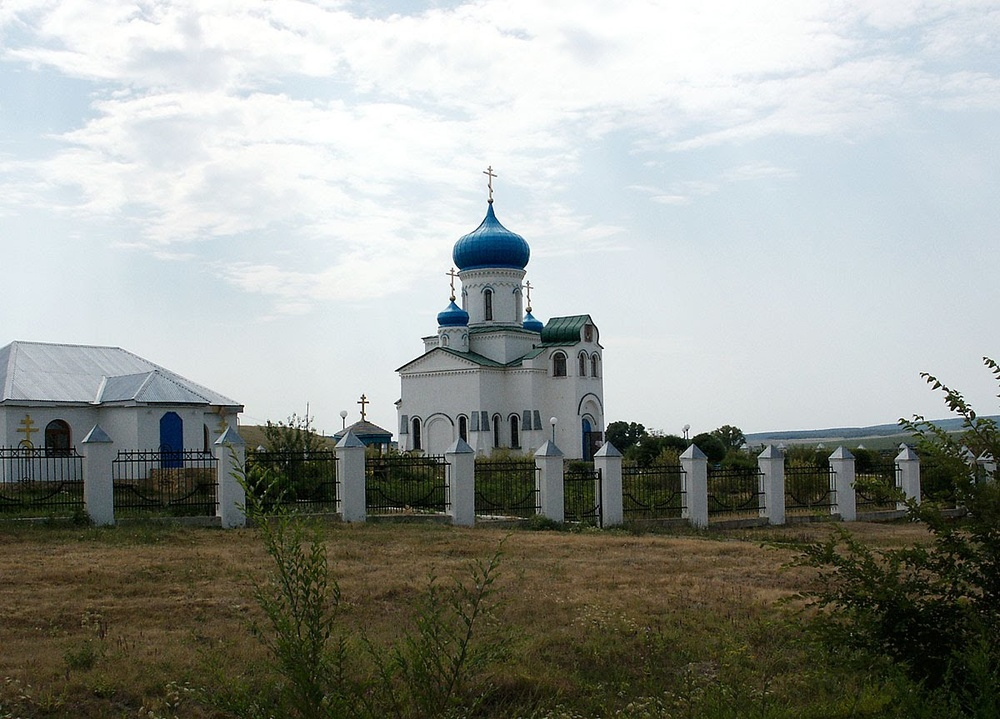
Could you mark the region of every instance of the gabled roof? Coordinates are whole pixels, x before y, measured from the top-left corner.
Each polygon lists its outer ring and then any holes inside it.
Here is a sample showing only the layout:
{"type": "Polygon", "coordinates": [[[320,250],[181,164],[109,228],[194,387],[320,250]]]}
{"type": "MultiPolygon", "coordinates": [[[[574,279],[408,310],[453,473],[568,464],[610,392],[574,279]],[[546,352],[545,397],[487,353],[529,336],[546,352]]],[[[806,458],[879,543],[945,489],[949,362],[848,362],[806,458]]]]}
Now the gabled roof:
{"type": "MultiPolygon", "coordinates": [[[[482,355],[472,352],[462,352],[446,347],[435,347],[400,367],[395,371],[400,372],[409,368],[415,364],[435,354],[443,354],[463,360],[471,364],[483,367],[496,368],[502,368],[509,365],[505,365],[482,355]]],[[[520,359],[515,362],[520,364],[520,359]]]]}
{"type": "Polygon", "coordinates": [[[111,402],[126,402],[184,404],[197,404],[243,408],[239,403],[125,350],[114,347],[37,343],[16,341],[0,349],[0,402],[12,400],[96,404],[111,402]]]}

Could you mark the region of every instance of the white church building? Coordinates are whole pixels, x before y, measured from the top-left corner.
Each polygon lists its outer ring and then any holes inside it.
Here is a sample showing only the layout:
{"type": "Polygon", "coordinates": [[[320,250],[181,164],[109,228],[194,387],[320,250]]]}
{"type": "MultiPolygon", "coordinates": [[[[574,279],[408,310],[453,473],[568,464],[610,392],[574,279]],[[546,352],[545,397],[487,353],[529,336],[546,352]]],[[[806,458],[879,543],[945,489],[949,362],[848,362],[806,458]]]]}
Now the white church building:
{"type": "Polygon", "coordinates": [[[239,403],[121,348],[113,347],[14,341],[0,349],[0,446],[39,449],[52,456],[67,452],[82,441],[94,426],[98,424],[119,448],[134,450],[209,450],[229,425],[236,426],[243,407],[239,403]]]}
{"type": "Polygon", "coordinates": [[[529,283],[523,283],[531,250],[524,238],[502,226],[493,210],[492,185],[486,215],[479,227],[459,239],[453,247],[452,295],[450,304],[437,317],[437,333],[423,338],[424,353],[399,368],[401,396],[397,403],[400,450],[441,454],[460,437],[478,453],[488,455],[499,449],[527,454],[552,438],[567,458],[591,458],[602,441],[604,428],[603,361],[598,329],[588,314],[552,318],[544,324],[532,316],[529,283]],[[461,281],[461,308],[456,304],[454,278],[461,281]]]}

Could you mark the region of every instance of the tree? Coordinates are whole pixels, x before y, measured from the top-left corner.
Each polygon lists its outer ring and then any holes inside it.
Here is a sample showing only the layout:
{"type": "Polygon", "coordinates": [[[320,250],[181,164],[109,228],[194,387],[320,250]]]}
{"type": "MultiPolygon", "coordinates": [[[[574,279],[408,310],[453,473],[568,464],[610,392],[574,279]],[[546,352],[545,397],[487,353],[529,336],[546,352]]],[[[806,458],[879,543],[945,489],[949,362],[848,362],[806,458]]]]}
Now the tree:
{"type": "Polygon", "coordinates": [[[638,444],[640,440],[647,434],[645,427],[641,424],[634,422],[616,421],[608,424],[605,433],[605,440],[609,442],[624,455],[630,448],[638,444]]]}
{"type": "Polygon", "coordinates": [[[726,457],[726,448],[721,440],[713,434],[707,433],[702,433],[695,436],[691,441],[694,444],[705,454],[709,462],[715,464],[720,462],[726,457]]]}
{"type": "Polygon", "coordinates": [[[263,430],[268,449],[273,452],[302,452],[303,454],[324,448],[324,442],[321,436],[313,429],[311,416],[300,417],[293,413],[286,422],[279,421],[275,423],[268,420],[263,430]]]}
{"type": "Polygon", "coordinates": [[[727,451],[740,449],[746,441],[744,433],[737,427],[726,424],[710,433],[715,437],[721,441],[727,451]]]}

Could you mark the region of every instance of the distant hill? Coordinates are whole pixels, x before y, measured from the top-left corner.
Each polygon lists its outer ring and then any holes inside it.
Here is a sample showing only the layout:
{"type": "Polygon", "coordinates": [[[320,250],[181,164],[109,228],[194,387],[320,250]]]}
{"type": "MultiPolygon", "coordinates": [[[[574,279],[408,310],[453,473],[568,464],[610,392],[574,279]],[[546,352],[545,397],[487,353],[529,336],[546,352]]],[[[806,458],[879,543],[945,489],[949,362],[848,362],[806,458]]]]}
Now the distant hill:
{"type": "MultiPolygon", "coordinates": [[[[780,442],[793,443],[819,443],[845,442],[852,444],[863,443],[873,449],[881,445],[889,446],[898,441],[907,441],[911,435],[903,430],[898,424],[884,424],[864,427],[846,427],[810,430],[778,431],[746,434],[748,444],[755,445],[780,442]]],[[[950,432],[961,432],[963,419],[959,418],[933,420],[934,424],[950,432]]],[[[993,416],[989,418],[1000,422],[1000,416],[993,416]]]]}

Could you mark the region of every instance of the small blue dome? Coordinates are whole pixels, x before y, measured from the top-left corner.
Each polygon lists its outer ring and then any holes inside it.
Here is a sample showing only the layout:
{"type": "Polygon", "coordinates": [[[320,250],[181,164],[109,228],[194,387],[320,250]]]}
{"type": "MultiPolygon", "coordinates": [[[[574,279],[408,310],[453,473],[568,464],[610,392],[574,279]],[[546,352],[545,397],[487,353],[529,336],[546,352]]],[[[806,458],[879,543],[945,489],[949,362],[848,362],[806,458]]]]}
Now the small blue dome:
{"type": "Polygon", "coordinates": [[[487,268],[507,268],[524,269],[530,258],[530,249],[523,237],[506,229],[496,218],[491,201],[486,216],[477,229],[459,239],[453,248],[453,261],[460,270],[487,268]]]}
{"type": "Polygon", "coordinates": [[[437,315],[438,323],[439,327],[448,327],[467,326],[469,322],[469,313],[457,306],[454,301],[451,301],[448,307],[437,315]]]}
{"type": "Polygon", "coordinates": [[[542,322],[533,317],[530,311],[525,314],[522,325],[524,329],[535,332],[541,333],[544,326],[542,322]]]}

